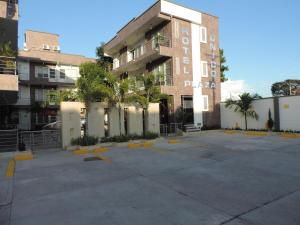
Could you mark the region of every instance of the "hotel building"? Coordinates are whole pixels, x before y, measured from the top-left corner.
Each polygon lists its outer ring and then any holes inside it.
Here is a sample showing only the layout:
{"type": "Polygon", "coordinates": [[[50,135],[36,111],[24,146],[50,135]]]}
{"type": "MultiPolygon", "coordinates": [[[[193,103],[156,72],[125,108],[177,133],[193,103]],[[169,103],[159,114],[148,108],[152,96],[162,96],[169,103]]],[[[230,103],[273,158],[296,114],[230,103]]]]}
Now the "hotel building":
{"type": "Polygon", "coordinates": [[[197,127],[215,128],[220,126],[220,92],[221,88],[220,83],[219,35],[218,30],[218,18],[214,16],[192,9],[177,4],[166,0],[159,0],[142,14],[128,22],[104,47],[106,54],[113,58],[113,73],[122,79],[139,75],[147,75],[148,73],[163,74],[163,79],[158,80],[162,92],[170,96],[169,100],[162,100],[160,108],[160,120],[161,124],[165,124],[177,122],[182,122],[185,124],[192,124],[197,127]]]}

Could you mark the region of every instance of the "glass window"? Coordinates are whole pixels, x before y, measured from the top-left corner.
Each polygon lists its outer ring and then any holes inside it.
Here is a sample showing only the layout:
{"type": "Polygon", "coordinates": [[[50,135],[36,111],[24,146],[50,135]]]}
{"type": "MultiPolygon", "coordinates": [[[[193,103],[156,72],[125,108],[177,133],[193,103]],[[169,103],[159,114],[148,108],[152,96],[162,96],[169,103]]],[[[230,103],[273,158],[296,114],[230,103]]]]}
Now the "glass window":
{"type": "Polygon", "coordinates": [[[65,78],[66,74],[65,76],[65,71],[66,70],[62,69],[60,71],[60,79],[65,79],[65,78]]]}
{"type": "Polygon", "coordinates": [[[207,62],[203,61],[201,63],[202,73],[202,77],[208,77],[208,67],[207,62]]]}
{"type": "Polygon", "coordinates": [[[208,111],[209,110],[208,97],[207,95],[203,95],[203,111],[208,111]]]}
{"type": "Polygon", "coordinates": [[[55,78],[56,77],[55,73],[55,69],[50,69],[50,78],[55,78]]]}
{"type": "Polygon", "coordinates": [[[205,43],[207,43],[207,31],[206,27],[201,27],[200,30],[200,42],[205,43]]]}

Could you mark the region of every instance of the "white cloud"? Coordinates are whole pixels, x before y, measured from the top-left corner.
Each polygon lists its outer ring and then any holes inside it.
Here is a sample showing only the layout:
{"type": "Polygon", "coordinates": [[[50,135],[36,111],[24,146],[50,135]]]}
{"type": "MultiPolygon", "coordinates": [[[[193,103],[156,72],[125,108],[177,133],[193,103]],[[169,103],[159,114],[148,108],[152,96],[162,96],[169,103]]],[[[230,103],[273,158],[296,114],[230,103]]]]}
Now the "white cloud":
{"type": "Polygon", "coordinates": [[[250,89],[248,85],[247,86],[245,80],[238,80],[232,81],[234,80],[229,80],[221,84],[221,100],[222,102],[228,100],[226,99],[230,99],[237,100],[239,95],[245,92],[249,92],[250,89]]]}

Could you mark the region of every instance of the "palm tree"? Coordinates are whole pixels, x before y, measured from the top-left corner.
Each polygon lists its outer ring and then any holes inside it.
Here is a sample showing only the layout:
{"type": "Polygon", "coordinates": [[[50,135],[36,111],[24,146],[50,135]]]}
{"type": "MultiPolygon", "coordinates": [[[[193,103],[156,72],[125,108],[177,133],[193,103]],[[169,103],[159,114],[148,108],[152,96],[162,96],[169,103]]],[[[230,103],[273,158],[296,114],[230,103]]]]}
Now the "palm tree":
{"type": "Polygon", "coordinates": [[[132,89],[133,82],[132,79],[128,78],[129,79],[118,80],[118,78],[112,74],[111,73],[107,73],[106,81],[106,85],[110,88],[110,95],[108,99],[108,102],[110,106],[114,106],[118,107],[119,121],[120,136],[122,135],[122,131],[121,129],[122,125],[121,116],[121,108],[123,103],[131,103],[133,99],[131,98],[132,92],[130,94],[130,89],[132,89]]]}
{"type": "Polygon", "coordinates": [[[5,42],[1,44],[0,45],[0,56],[12,57],[16,57],[17,56],[17,52],[13,50],[11,42],[9,41],[10,42],[5,42]]]}
{"type": "Polygon", "coordinates": [[[81,76],[77,81],[76,85],[78,90],[77,89],[78,98],[82,101],[84,102],[86,110],[86,130],[85,135],[87,135],[88,127],[88,116],[90,108],[90,104],[93,102],[99,102],[103,101],[107,99],[112,95],[111,90],[106,84],[107,76],[107,71],[106,71],[98,65],[97,64],[88,62],[89,63],[85,63],[80,66],[80,74],[81,76]]]}
{"type": "Polygon", "coordinates": [[[161,93],[160,84],[160,82],[163,77],[163,76],[159,74],[149,73],[151,74],[137,76],[136,79],[133,91],[134,91],[134,94],[129,98],[133,99],[130,101],[136,102],[142,107],[146,115],[147,115],[147,111],[150,103],[159,103],[161,99],[168,99],[169,97],[168,95],[164,94],[161,93]]]}
{"type": "Polygon", "coordinates": [[[248,129],[248,125],[247,118],[249,117],[258,120],[258,115],[255,111],[252,106],[253,101],[261,98],[258,94],[251,95],[250,93],[244,93],[240,95],[239,96],[240,99],[235,101],[230,99],[226,101],[225,106],[226,108],[230,108],[230,109],[234,107],[234,111],[237,112],[241,113],[244,117],[245,122],[245,126],[246,130],[248,129]]]}

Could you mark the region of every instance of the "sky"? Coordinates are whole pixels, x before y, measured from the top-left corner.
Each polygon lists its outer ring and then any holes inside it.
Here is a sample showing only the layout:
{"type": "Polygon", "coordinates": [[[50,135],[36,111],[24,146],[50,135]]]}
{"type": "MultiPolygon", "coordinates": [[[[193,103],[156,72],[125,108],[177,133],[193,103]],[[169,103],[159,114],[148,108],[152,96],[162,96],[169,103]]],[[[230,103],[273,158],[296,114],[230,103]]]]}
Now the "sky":
{"type": "MultiPolygon", "coordinates": [[[[287,79],[300,79],[300,4],[300,0],[176,0],[176,2],[219,17],[220,47],[224,49],[230,71],[225,73],[230,80],[241,80],[245,82],[247,91],[266,97],[271,96],[270,88],[273,83],[287,79]]],[[[19,41],[19,47],[23,48],[25,30],[28,29],[60,34],[60,44],[62,52],[80,54],[89,57],[95,57],[95,48],[102,42],[107,42],[130,20],[140,14],[155,2],[155,0],[91,0],[87,1],[61,0],[20,0],[19,41]]]]}

